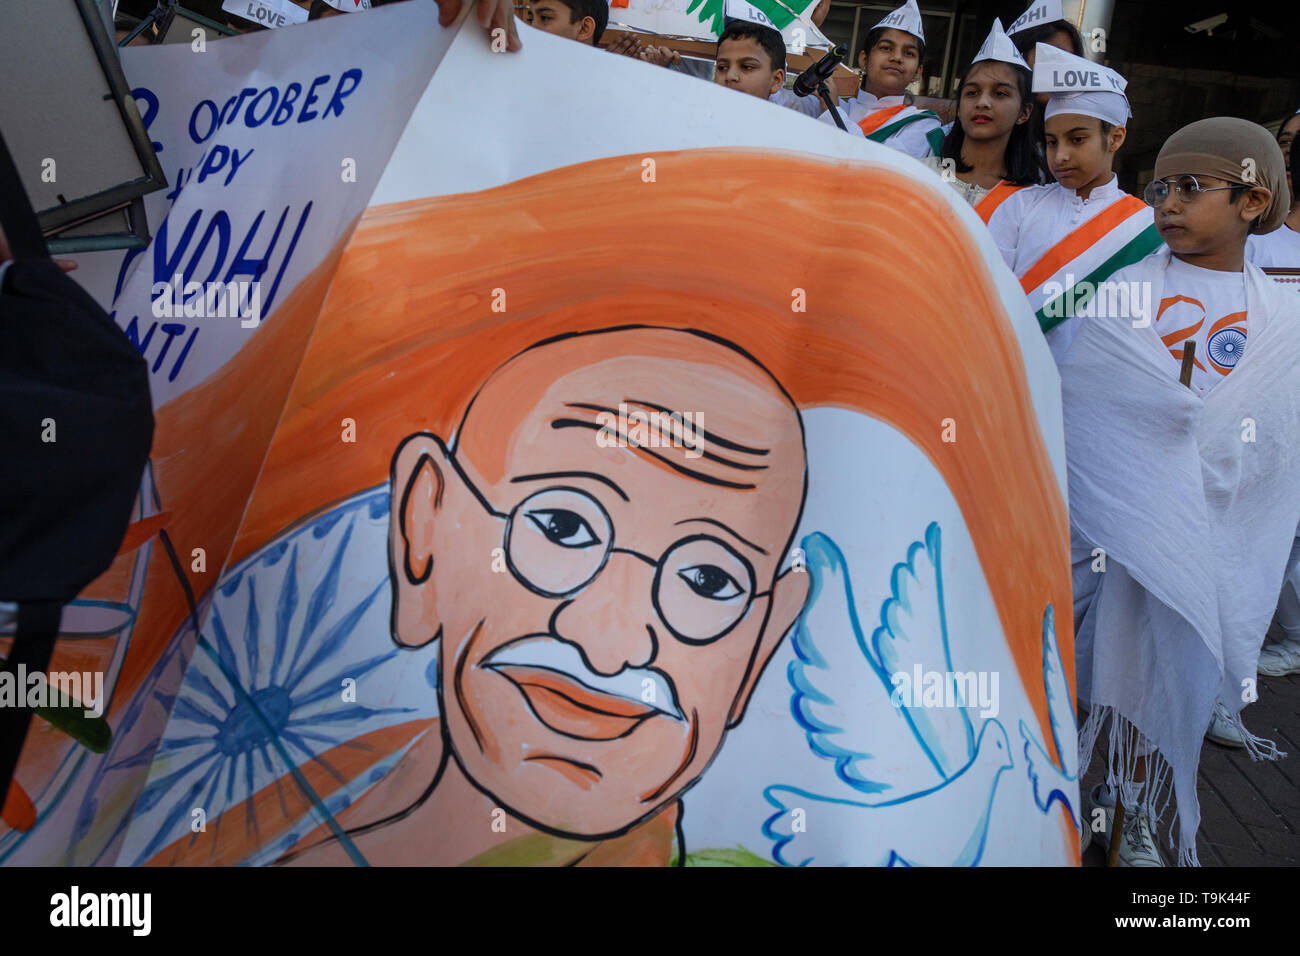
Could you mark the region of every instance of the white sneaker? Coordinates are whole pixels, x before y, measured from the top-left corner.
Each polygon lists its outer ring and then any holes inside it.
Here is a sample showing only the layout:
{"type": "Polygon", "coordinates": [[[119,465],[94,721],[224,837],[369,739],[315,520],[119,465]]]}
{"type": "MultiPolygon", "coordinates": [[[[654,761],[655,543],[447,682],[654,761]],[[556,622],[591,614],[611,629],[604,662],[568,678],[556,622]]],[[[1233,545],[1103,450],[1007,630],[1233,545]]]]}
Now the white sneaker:
{"type": "MultiPolygon", "coordinates": [[[[1125,867],[1162,867],[1166,865],[1157,847],[1144,813],[1126,813],[1117,865],[1125,867]]],[[[1093,833],[1093,838],[1108,855],[1110,835],[1114,819],[1114,803],[1107,804],[1099,784],[1090,795],[1093,806],[1103,809],[1105,826],[1102,831],[1093,833]]]]}
{"type": "Polygon", "coordinates": [[[1282,642],[1265,646],[1260,652],[1257,670],[1259,674],[1275,677],[1281,677],[1300,673],[1300,640],[1288,639],[1282,642]]]}
{"type": "Polygon", "coordinates": [[[1210,740],[1224,746],[1240,748],[1244,747],[1244,742],[1227,709],[1220,701],[1216,699],[1212,719],[1205,735],[1210,740]]]}
{"type": "Polygon", "coordinates": [[[1150,829],[1146,815],[1140,814],[1126,814],[1123,837],[1118,860],[1118,866],[1137,867],[1164,867],[1165,863],[1160,853],[1150,829]]]}

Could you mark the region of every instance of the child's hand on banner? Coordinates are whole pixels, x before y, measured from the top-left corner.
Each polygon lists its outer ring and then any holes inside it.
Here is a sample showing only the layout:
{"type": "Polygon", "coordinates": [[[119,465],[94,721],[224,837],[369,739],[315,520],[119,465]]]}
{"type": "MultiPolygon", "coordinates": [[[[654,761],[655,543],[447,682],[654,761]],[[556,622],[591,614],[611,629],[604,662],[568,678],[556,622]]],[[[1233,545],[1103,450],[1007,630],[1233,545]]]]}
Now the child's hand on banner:
{"type": "Polygon", "coordinates": [[[643,51],[639,40],[633,33],[624,33],[606,48],[608,52],[635,58],[641,56],[643,51]]]}
{"type": "Polygon", "coordinates": [[[666,67],[680,65],[681,57],[678,52],[667,47],[647,46],[639,54],[640,59],[653,64],[666,67]]]}
{"type": "MultiPolygon", "coordinates": [[[[478,0],[477,20],[488,33],[490,40],[496,29],[504,29],[507,42],[506,49],[512,53],[522,48],[522,44],[518,36],[514,11],[514,0],[478,0]]],[[[445,27],[451,25],[460,14],[463,0],[437,0],[440,12],[439,23],[445,27]]]]}

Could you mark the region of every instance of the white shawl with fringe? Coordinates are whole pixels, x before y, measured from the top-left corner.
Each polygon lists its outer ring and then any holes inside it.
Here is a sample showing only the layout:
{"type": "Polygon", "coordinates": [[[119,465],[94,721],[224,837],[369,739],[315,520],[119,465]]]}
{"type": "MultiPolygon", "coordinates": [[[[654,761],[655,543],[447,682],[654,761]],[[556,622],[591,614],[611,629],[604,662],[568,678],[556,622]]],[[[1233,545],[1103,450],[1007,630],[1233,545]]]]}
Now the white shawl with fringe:
{"type": "MultiPolygon", "coordinates": [[[[1164,771],[1171,775],[1178,808],[1180,864],[1196,864],[1195,834],[1200,822],[1195,781],[1202,739],[1218,695],[1237,721],[1254,685],[1258,655],[1278,599],[1300,512],[1300,300],[1249,263],[1245,267],[1249,339],[1240,363],[1204,399],[1178,382],[1179,366],[1153,328],[1171,252],[1166,247],[1110,277],[1112,282],[1150,282],[1150,323],[1136,329],[1130,317],[1094,317],[1084,321],[1061,365],[1070,511],[1076,544],[1103,548],[1106,560],[1092,601],[1080,618],[1076,643],[1080,700],[1090,705],[1089,726],[1079,734],[1085,767],[1102,718],[1113,715],[1110,767],[1133,767],[1123,728],[1131,723],[1159,750],[1136,809],[1152,818],[1164,771]]],[[[1272,742],[1243,734],[1252,758],[1278,756],[1272,742]]]]}

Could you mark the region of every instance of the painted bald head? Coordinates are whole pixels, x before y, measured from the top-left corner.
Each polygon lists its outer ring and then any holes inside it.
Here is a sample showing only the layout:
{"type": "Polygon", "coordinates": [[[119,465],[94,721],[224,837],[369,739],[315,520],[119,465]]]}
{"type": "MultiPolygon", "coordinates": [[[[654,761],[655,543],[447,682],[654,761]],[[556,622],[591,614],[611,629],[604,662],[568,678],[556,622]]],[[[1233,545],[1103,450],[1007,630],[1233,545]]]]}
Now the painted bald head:
{"type": "Polygon", "coordinates": [[[398,643],[417,646],[440,636],[440,706],[455,756],[471,779],[519,817],[552,832],[594,837],[619,833],[662,808],[699,777],[742,712],[767,661],[796,618],[807,594],[806,574],[780,571],[799,520],[805,489],[803,430],[797,409],[770,373],[725,341],[681,330],[629,328],[570,336],[538,344],[498,368],[474,397],[450,451],[436,435],[411,435],[393,458],[390,554],[394,591],[393,632],[398,643]]]}

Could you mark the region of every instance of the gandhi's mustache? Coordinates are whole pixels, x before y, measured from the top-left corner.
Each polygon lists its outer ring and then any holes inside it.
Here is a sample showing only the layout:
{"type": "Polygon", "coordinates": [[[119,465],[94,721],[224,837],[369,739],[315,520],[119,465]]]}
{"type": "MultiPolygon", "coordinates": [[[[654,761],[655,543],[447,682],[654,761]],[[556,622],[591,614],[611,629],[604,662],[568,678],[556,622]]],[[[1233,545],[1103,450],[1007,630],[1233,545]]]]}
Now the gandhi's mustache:
{"type": "Polygon", "coordinates": [[[656,709],[667,716],[684,721],[671,680],[665,673],[653,668],[624,668],[612,675],[601,675],[591,670],[577,646],[565,640],[543,635],[529,635],[509,642],[490,653],[479,666],[492,669],[505,665],[526,666],[557,672],[592,690],[656,709]]]}

